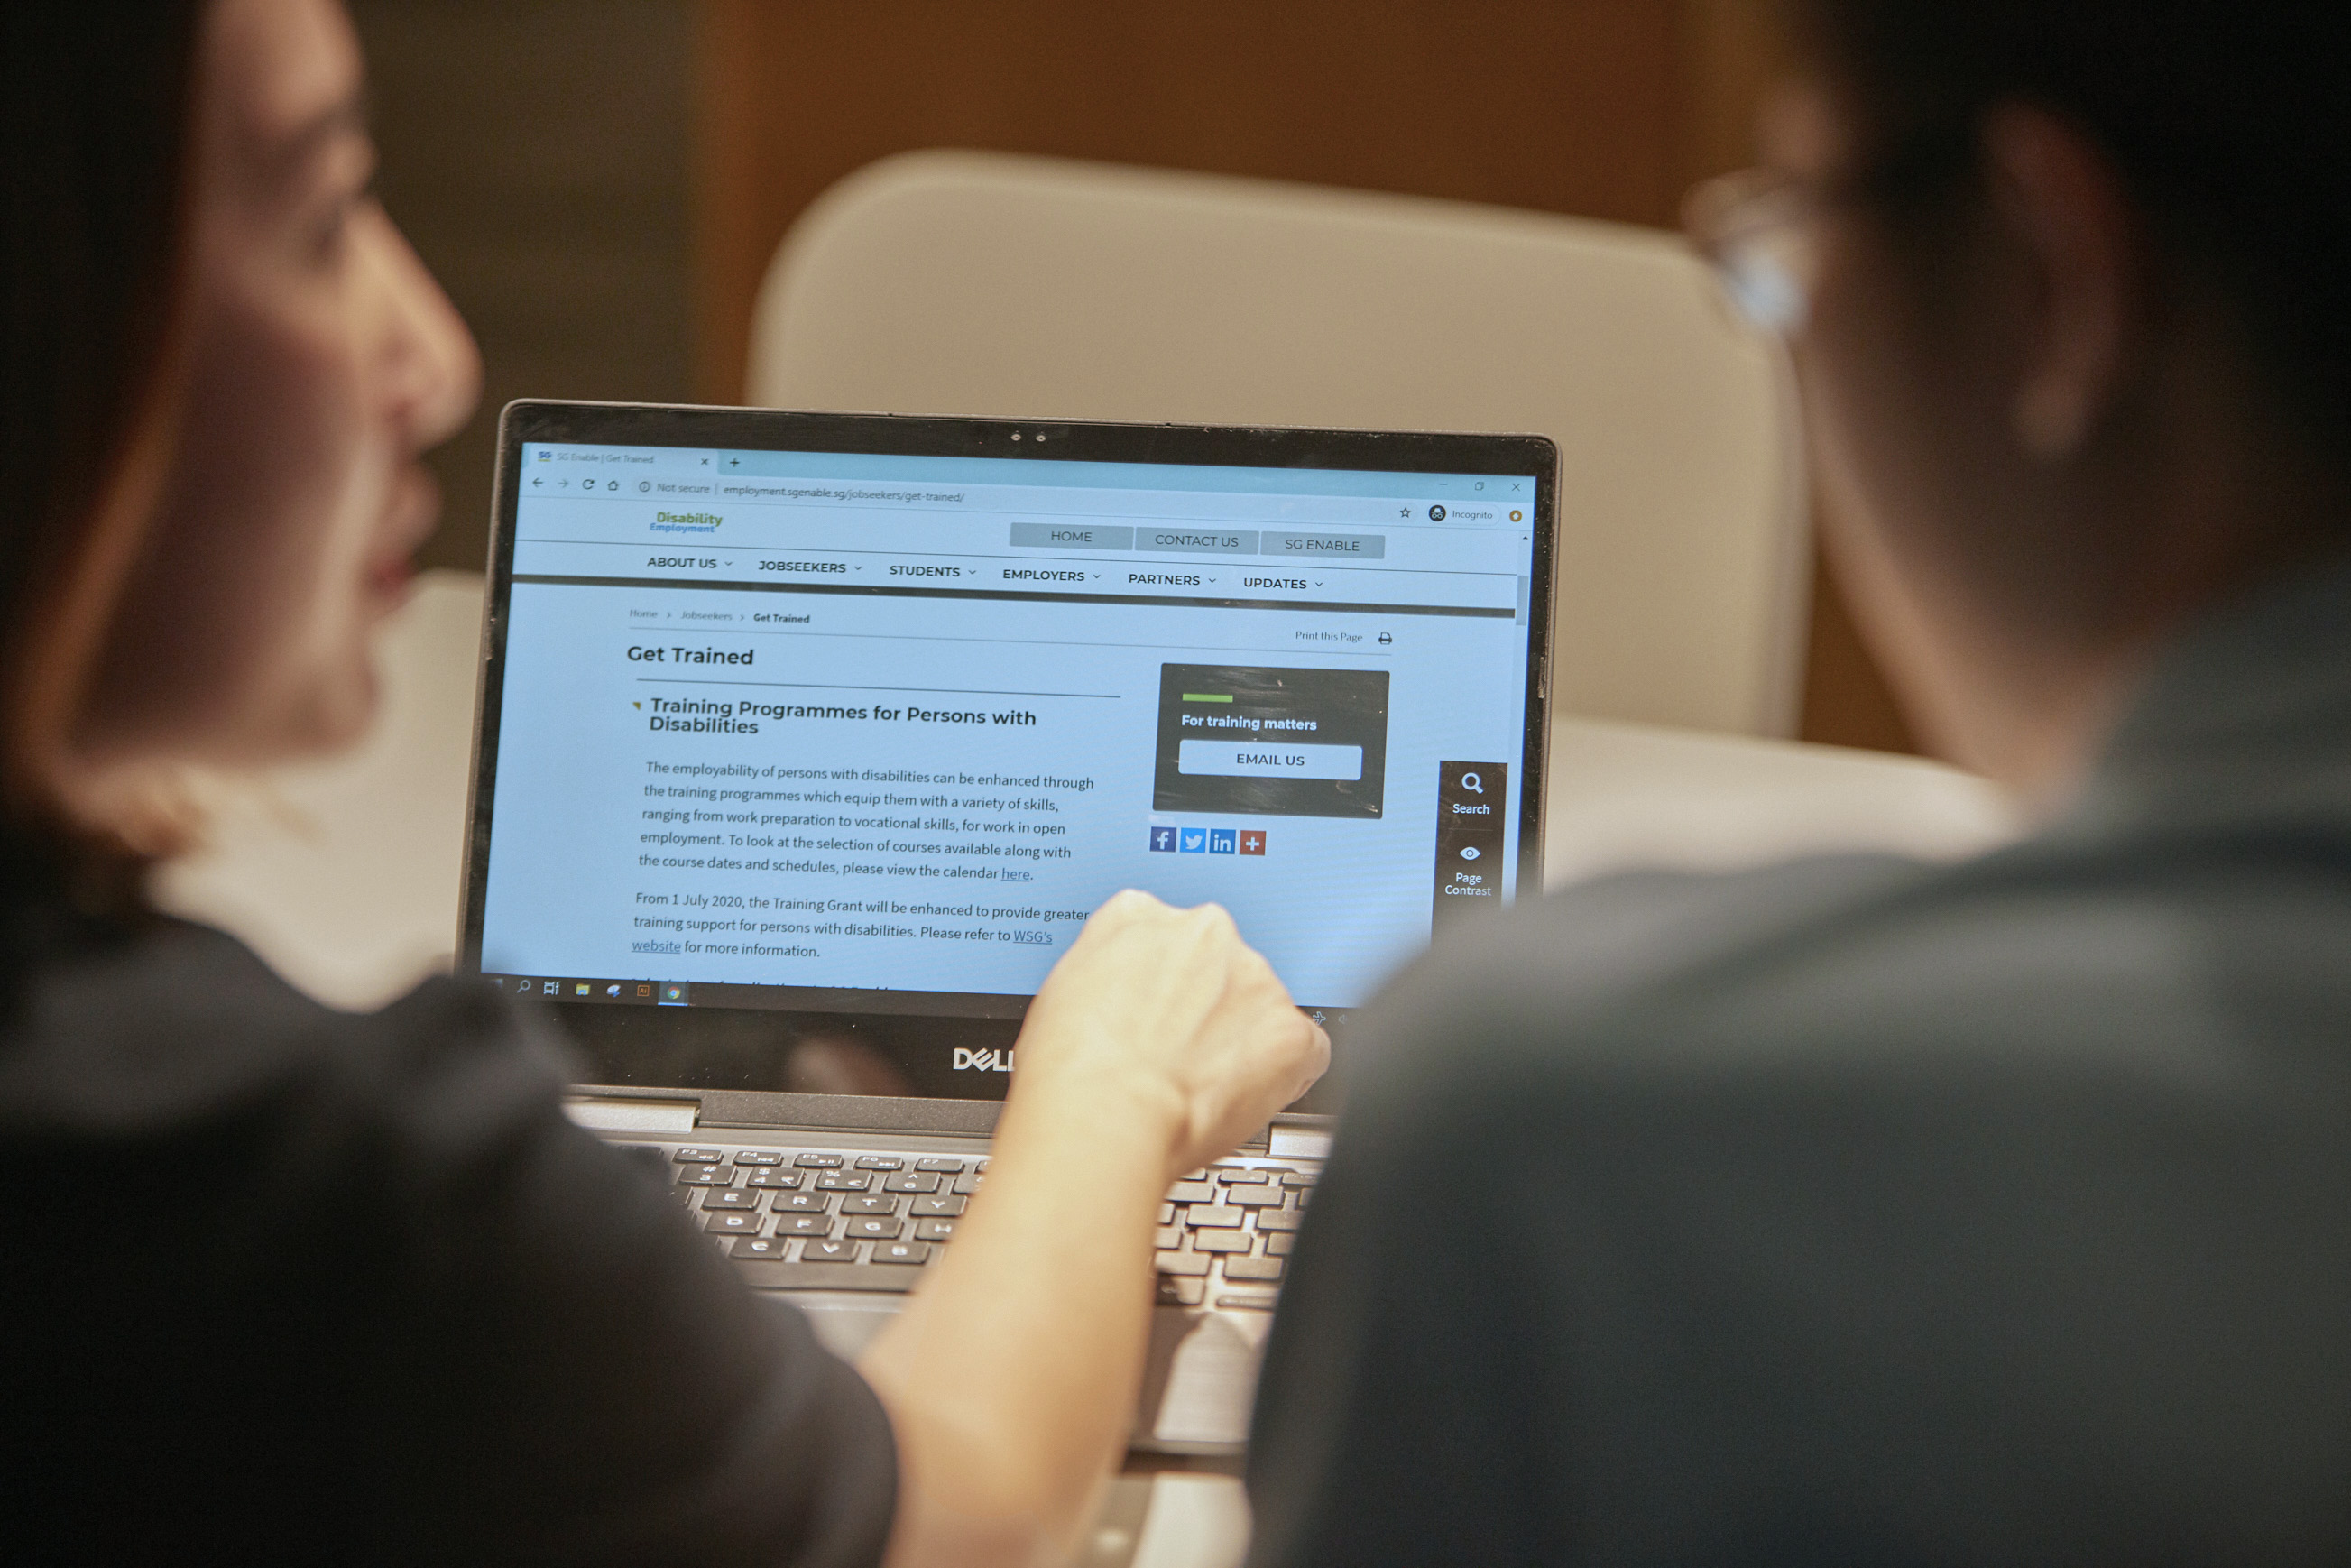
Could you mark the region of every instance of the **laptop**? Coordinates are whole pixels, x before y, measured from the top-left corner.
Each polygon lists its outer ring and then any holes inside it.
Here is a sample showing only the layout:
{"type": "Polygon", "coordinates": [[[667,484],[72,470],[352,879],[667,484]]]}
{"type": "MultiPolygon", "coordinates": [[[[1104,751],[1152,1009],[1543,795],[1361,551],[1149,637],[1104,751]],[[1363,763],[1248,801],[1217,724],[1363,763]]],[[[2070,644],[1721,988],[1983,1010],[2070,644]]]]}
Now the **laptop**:
{"type": "Polygon", "coordinates": [[[1541,437],[1024,422],[521,401],[503,412],[458,966],[556,1015],[587,1065],[572,1114],[645,1162],[755,1287],[794,1294],[834,1348],[853,1355],[945,1249],[980,1184],[1027,1003],[1095,906],[1130,885],[1180,904],[1219,902],[1333,1039],[1339,1071],[1232,1157],[1178,1182],[1160,1211],[1158,1314],[1136,1445],[1176,1453],[1227,1450],[1245,1435],[1256,1357],[1323,1153],[1352,1013],[1433,937],[1539,886],[1556,451],[1541,437]]]}

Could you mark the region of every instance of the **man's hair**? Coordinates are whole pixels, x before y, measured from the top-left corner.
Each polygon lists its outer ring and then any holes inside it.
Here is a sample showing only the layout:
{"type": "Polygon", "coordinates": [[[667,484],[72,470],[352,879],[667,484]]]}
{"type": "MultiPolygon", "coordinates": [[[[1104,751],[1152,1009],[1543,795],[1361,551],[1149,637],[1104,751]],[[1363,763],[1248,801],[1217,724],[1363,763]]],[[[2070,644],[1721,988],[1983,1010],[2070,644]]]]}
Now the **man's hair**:
{"type": "Polygon", "coordinates": [[[2093,140],[2112,162],[2164,252],[2209,276],[2241,311],[2255,352],[2283,395],[2337,456],[2351,452],[2351,2],[2320,0],[1792,0],[1799,37],[1857,101],[1880,142],[1972,131],[1988,110],[2005,101],[2028,102],[2066,118],[2093,140]]]}
{"type": "Polygon", "coordinates": [[[106,487],[156,374],[177,302],[193,56],[202,0],[78,0],[0,6],[0,850],[11,862],[70,854],[66,830],[25,772],[26,716],[37,695],[26,685],[46,608],[74,575],[106,487]]]}

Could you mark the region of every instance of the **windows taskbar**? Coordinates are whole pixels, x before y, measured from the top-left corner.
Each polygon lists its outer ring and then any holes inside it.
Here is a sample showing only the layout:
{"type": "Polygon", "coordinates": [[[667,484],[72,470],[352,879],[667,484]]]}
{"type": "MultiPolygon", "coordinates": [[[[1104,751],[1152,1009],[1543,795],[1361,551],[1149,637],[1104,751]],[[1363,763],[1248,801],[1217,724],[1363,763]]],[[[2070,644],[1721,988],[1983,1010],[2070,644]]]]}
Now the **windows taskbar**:
{"type": "MultiPolygon", "coordinates": [[[[864,988],[852,989],[719,982],[483,973],[481,978],[505,993],[544,1003],[608,1006],[704,1008],[794,1012],[867,1012],[948,1017],[1017,1019],[1024,1016],[1031,997],[981,993],[946,993],[864,988]]],[[[1352,1009],[1301,1006],[1315,1022],[1334,1028],[1344,1026],[1352,1009]]]]}

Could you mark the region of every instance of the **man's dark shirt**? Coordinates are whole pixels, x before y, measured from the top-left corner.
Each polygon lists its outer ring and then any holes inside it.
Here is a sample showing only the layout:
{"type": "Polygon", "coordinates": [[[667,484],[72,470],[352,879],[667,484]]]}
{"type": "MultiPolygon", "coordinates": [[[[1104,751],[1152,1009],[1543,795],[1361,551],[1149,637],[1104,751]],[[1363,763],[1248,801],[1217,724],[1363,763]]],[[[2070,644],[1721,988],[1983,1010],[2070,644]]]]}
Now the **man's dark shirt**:
{"type": "Polygon", "coordinates": [[[436,981],[377,1016],[344,1016],[307,1002],[224,936],[168,922],[136,929],[75,915],[38,867],[15,858],[0,902],[0,1555],[11,1562],[869,1563],[878,1560],[893,1508],[895,1461],[885,1416],[858,1375],[818,1346],[801,1315],[754,1297],[653,1179],[563,1118],[559,1062],[486,988],[436,981]]]}
{"type": "Polygon", "coordinates": [[[1546,900],[1468,934],[1404,977],[1359,1030],[1343,1130],[1294,1259],[1261,1384],[1250,1472],[1259,1564],[1759,1563],[2069,1563],[2345,1561],[2351,1552],[2351,572],[2309,578],[2215,617],[2171,651],[2070,813],[2028,842],[1954,868],[1869,858],[1813,860],[1742,876],[1628,876],[1546,900]]]}

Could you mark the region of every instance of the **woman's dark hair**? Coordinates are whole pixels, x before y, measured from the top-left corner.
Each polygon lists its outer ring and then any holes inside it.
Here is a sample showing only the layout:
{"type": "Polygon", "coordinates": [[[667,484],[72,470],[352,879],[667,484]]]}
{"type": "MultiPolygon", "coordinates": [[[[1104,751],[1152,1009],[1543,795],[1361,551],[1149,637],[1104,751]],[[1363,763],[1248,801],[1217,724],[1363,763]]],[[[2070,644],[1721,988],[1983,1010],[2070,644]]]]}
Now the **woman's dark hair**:
{"type": "Polygon", "coordinates": [[[1971,134],[1987,110],[2004,101],[2028,101],[2074,122],[2110,157],[2165,252],[2203,271],[2233,301],[2278,388],[2336,454],[2351,454],[2351,5],[2320,0],[1792,0],[1799,39],[1856,100],[1881,143],[1971,134]]]}
{"type": "Polygon", "coordinates": [[[98,507],[160,368],[177,298],[193,59],[202,0],[74,0],[0,6],[0,841],[17,862],[29,851],[48,861],[70,847],[56,840],[66,831],[26,769],[26,725],[46,603],[75,578],[98,507]]]}

